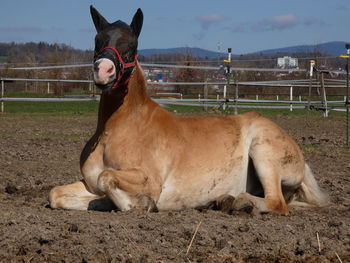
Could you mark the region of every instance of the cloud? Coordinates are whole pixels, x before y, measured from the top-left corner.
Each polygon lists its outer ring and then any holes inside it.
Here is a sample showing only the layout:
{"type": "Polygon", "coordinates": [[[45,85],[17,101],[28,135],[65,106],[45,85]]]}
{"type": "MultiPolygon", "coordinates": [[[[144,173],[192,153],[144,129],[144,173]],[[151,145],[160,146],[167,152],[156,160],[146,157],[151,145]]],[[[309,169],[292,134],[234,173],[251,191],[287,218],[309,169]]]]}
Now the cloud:
{"type": "Polygon", "coordinates": [[[308,26],[318,23],[318,19],[314,17],[311,16],[309,17],[304,18],[303,24],[307,26],[308,26]]]}
{"type": "Polygon", "coordinates": [[[312,16],[305,17],[300,19],[293,14],[286,14],[284,15],[274,16],[269,18],[265,18],[257,22],[248,22],[240,23],[224,27],[224,29],[232,33],[260,32],[273,31],[279,30],[279,31],[292,29],[298,26],[302,26],[306,27],[310,26],[314,26],[314,25],[323,27],[326,26],[330,26],[323,20],[316,17],[312,16]]]}
{"type": "Polygon", "coordinates": [[[284,30],[292,28],[298,25],[299,21],[297,17],[293,14],[286,14],[284,15],[276,16],[268,18],[263,19],[256,23],[251,26],[251,29],[256,32],[265,31],[284,30]]]}
{"type": "Polygon", "coordinates": [[[51,31],[60,32],[64,32],[65,30],[65,29],[61,27],[57,27],[54,26],[50,27],[49,31],[50,30],[51,31]]]}
{"type": "Polygon", "coordinates": [[[18,26],[20,27],[14,26],[4,26],[0,27],[0,32],[13,33],[11,32],[20,33],[27,32],[34,33],[43,32],[44,30],[44,29],[40,27],[30,26],[18,26]]]}
{"type": "Polygon", "coordinates": [[[308,26],[317,25],[322,26],[326,26],[330,25],[328,24],[324,21],[315,17],[311,16],[309,17],[305,17],[303,21],[303,25],[308,26]]]}
{"type": "Polygon", "coordinates": [[[232,33],[243,33],[247,31],[247,27],[249,26],[249,23],[240,23],[238,24],[224,27],[224,29],[225,29],[231,32],[232,33]]]}
{"type": "Polygon", "coordinates": [[[343,4],[340,4],[336,6],[336,10],[341,11],[347,11],[349,9],[347,5],[343,4]]]}
{"type": "Polygon", "coordinates": [[[78,32],[85,33],[96,33],[96,29],[92,27],[81,27],[83,28],[79,28],[78,31],[78,32]]]}
{"type": "Polygon", "coordinates": [[[157,19],[155,20],[162,22],[168,21],[168,17],[164,16],[159,16],[155,18],[157,19]]]}
{"type": "Polygon", "coordinates": [[[35,26],[1,26],[0,28],[0,32],[3,32],[8,34],[13,33],[41,33],[50,31],[57,32],[61,32],[65,31],[65,29],[61,27],[57,27],[53,26],[48,28],[46,28],[35,26]]]}
{"type": "Polygon", "coordinates": [[[200,17],[196,17],[196,21],[199,21],[201,26],[201,32],[193,34],[194,39],[199,40],[197,41],[203,40],[206,36],[206,31],[208,31],[210,27],[221,22],[228,20],[228,19],[230,19],[222,15],[215,13],[215,14],[199,16],[200,17]]]}
{"type": "Polygon", "coordinates": [[[214,24],[219,23],[228,19],[228,18],[222,15],[218,14],[212,14],[210,15],[200,16],[195,19],[201,23],[201,28],[204,30],[208,30],[210,26],[211,26],[214,24]]]}
{"type": "Polygon", "coordinates": [[[203,32],[201,32],[197,34],[193,34],[193,37],[197,40],[199,41],[204,39],[206,34],[202,31],[203,32]]]}

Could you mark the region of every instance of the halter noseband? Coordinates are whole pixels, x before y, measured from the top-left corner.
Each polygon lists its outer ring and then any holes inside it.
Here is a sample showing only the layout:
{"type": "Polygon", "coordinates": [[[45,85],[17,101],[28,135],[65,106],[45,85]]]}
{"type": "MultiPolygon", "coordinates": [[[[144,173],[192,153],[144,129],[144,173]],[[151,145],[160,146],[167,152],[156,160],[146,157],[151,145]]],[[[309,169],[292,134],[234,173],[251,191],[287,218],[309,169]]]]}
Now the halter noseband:
{"type": "Polygon", "coordinates": [[[117,49],[111,46],[106,46],[100,50],[99,55],[103,53],[102,52],[108,49],[112,50],[116,55],[117,57],[118,63],[120,68],[117,74],[116,80],[115,81],[113,85],[113,88],[120,86],[126,85],[130,79],[132,75],[133,70],[136,65],[138,54],[135,54],[134,61],[127,63],[124,62],[120,54],[117,49]],[[128,77],[122,82],[121,81],[125,73],[125,69],[130,69],[128,68],[132,68],[128,77]]]}

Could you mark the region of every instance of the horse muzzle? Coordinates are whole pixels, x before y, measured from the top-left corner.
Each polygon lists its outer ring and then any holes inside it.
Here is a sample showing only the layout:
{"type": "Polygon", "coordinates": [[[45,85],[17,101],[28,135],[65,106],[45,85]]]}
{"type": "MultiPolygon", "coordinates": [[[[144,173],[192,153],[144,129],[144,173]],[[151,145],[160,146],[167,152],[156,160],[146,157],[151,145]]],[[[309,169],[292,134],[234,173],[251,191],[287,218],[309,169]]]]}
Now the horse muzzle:
{"type": "Polygon", "coordinates": [[[101,58],[96,61],[95,61],[93,65],[93,69],[94,81],[97,86],[105,86],[114,82],[116,78],[116,68],[112,60],[111,60],[107,58],[101,58]]]}

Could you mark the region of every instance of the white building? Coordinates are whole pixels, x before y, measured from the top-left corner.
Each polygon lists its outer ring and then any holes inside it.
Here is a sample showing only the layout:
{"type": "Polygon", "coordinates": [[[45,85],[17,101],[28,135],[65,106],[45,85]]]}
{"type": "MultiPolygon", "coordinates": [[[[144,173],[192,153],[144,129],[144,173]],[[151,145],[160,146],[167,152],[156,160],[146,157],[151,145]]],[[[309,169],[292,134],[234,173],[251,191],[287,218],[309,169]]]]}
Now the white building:
{"type": "Polygon", "coordinates": [[[293,58],[288,56],[283,56],[285,57],[279,58],[277,60],[277,65],[278,67],[283,69],[290,68],[298,68],[298,60],[297,58],[293,58]]]}

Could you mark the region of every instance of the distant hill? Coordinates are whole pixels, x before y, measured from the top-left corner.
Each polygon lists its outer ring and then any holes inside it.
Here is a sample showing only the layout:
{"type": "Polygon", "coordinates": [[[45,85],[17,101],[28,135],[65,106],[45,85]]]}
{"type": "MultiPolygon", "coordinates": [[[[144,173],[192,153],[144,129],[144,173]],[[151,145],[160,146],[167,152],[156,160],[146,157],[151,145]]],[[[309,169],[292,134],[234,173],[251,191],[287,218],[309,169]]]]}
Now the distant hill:
{"type": "MultiPolygon", "coordinates": [[[[90,50],[80,50],[64,44],[51,44],[43,42],[36,43],[32,42],[24,43],[0,43],[0,63],[10,62],[39,63],[47,62],[55,57],[60,61],[67,63],[71,61],[78,61],[83,62],[90,61],[94,53],[90,50]]],[[[283,55],[287,53],[311,53],[318,52],[333,55],[340,55],[346,53],[345,46],[346,42],[342,41],[336,41],[313,45],[303,45],[286,47],[282,48],[262,50],[249,54],[253,55],[266,54],[264,55],[283,53],[283,55]]],[[[195,57],[200,58],[216,59],[219,58],[227,58],[227,52],[217,52],[194,47],[181,47],[177,48],[153,49],[142,49],[138,51],[141,56],[149,57],[158,54],[181,54],[183,55],[190,54],[195,57]]],[[[53,63],[59,63],[56,61],[49,61],[53,63]]]]}
{"type": "Polygon", "coordinates": [[[139,54],[143,56],[149,56],[157,54],[190,54],[194,57],[203,58],[212,58],[225,57],[226,55],[227,54],[213,51],[211,51],[199,48],[183,47],[178,47],[180,48],[176,48],[156,49],[143,49],[139,50],[139,54]]]}
{"type": "Polygon", "coordinates": [[[345,44],[348,42],[340,41],[335,41],[333,42],[328,42],[320,44],[312,45],[302,45],[286,47],[285,48],[271,49],[254,52],[254,54],[263,54],[282,53],[306,53],[319,52],[334,55],[339,55],[344,54],[346,53],[345,44]]]}
{"type": "MultiPolygon", "coordinates": [[[[341,41],[334,41],[320,44],[312,45],[302,45],[273,49],[263,50],[252,53],[255,54],[262,54],[285,53],[308,53],[319,52],[327,54],[336,55],[340,55],[346,53],[345,46],[347,42],[341,41]]],[[[143,49],[139,50],[140,55],[145,56],[149,56],[157,54],[185,54],[189,53],[193,55],[191,56],[202,58],[211,58],[226,57],[228,54],[198,48],[184,47],[178,48],[154,49],[143,49]]]]}

